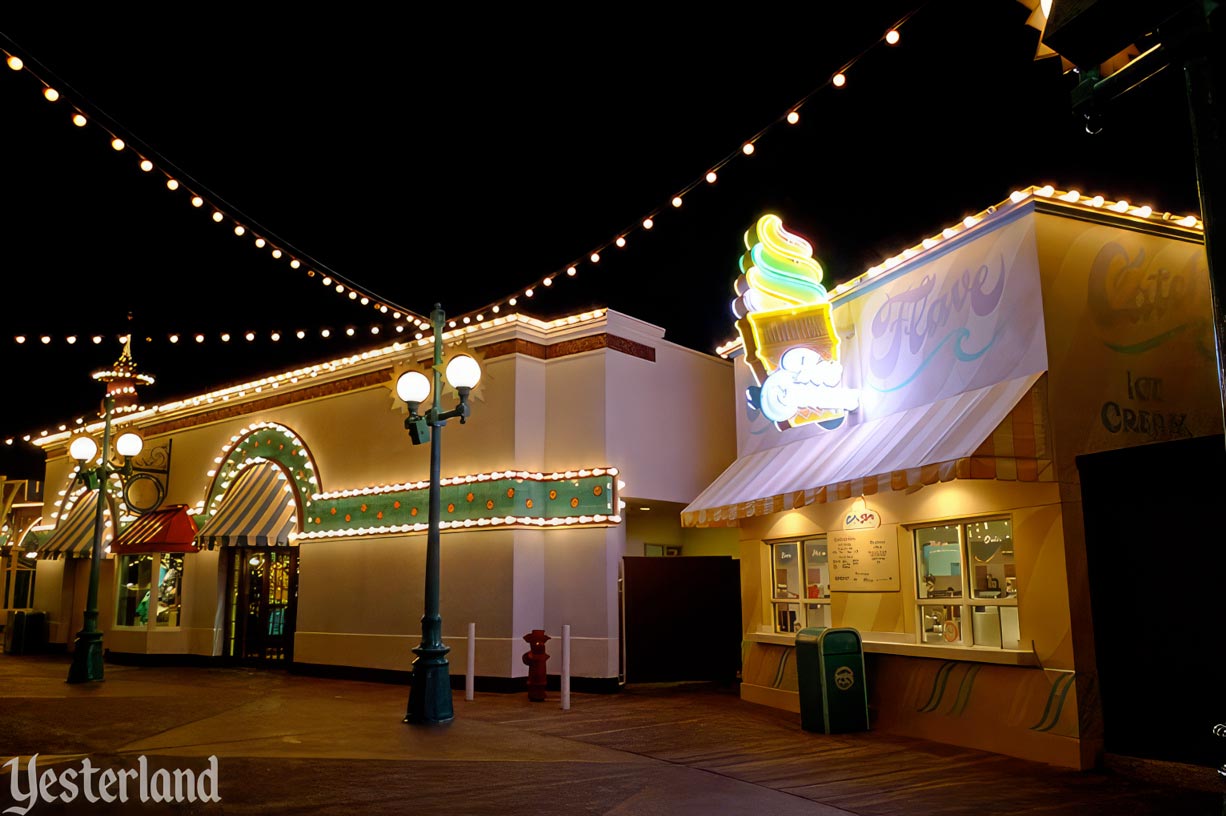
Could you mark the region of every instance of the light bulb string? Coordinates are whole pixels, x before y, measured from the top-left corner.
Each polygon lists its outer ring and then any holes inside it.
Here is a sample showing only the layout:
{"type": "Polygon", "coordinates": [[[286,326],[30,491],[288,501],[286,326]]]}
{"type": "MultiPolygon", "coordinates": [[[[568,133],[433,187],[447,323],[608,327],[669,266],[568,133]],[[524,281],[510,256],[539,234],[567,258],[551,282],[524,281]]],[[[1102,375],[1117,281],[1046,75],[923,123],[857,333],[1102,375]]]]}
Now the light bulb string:
{"type": "MultiPolygon", "coordinates": [[[[708,175],[719,171],[737,159],[746,156],[746,145],[754,145],[781,123],[787,124],[789,115],[796,113],[819,92],[833,85],[834,77],[843,75],[881,44],[893,45],[886,40],[890,31],[898,31],[929,3],[925,0],[898,19],[877,39],[841,65],[839,69],[787,108],[784,114],[776,118],[709,167],[704,173],[675,192],[672,197],[673,209],[677,209],[687,195],[705,184],[709,186],[708,175]]],[[[596,265],[607,250],[614,247],[623,248],[618,243],[641,229],[645,231],[653,228],[655,219],[669,207],[658,207],[616,233],[615,237],[591,248],[586,255],[574,259],[569,263],[538,279],[533,283],[478,308],[449,319],[448,325],[452,327],[475,320],[483,321],[487,312],[499,313],[502,304],[516,306],[520,295],[531,298],[540,288],[549,287],[558,277],[575,277],[586,261],[596,265]]]]}
{"type": "MultiPolygon", "coordinates": [[[[630,235],[652,229],[655,221],[669,207],[659,207],[618,232],[616,236],[592,248],[587,254],[517,290],[471,311],[450,318],[447,325],[452,328],[486,320],[488,314],[499,314],[504,305],[514,307],[521,297],[532,298],[540,288],[550,288],[557,277],[575,277],[586,263],[597,264],[611,247],[624,248],[630,235]]],[[[686,196],[704,184],[711,183],[710,177],[744,154],[751,153],[755,144],[781,123],[791,123],[791,118],[820,91],[832,85],[835,76],[841,77],[876,47],[886,42],[889,31],[896,32],[927,4],[926,0],[895,22],[879,37],[842,65],[839,70],[788,107],[783,115],[776,118],[709,167],[702,175],[685,185],[671,197],[672,209],[679,209],[686,196]]],[[[432,334],[431,322],[425,316],[398,305],[315,261],[307,255],[293,250],[291,264],[296,267],[304,260],[309,261],[308,275],[322,275],[323,284],[333,286],[339,294],[348,294],[351,299],[360,298],[365,306],[372,303],[385,314],[390,308],[398,320],[401,315],[428,336],[432,334]]],[[[193,197],[206,193],[225,207],[213,206],[215,220],[226,211],[235,216],[235,233],[242,236],[250,226],[257,232],[257,246],[264,247],[272,233],[202,185],[185,173],[181,177],[191,183],[193,197]]],[[[145,158],[156,155],[161,170],[169,181],[178,179],[167,170],[178,168],[142,141],[134,140],[146,153],[136,150],[145,158]]],[[[110,116],[92,104],[89,109],[99,112],[103,119],[112,123],[111,127],[101,126],[114,138],[121,129],[110,116]]],[[[274,255],[291,246],[278,239],[274,243],[274,255]]],[[[35,72],[30,72],[46,88],[54,87],[35,72]]],[[[85,111],[74,102],[68,103],[84,117],[85,111]]],[[[12,39],[0,31],[0,36],[17,48],[12,39]]],[[[193,199],[194,206],[203,206],[203,202],[198,203],[193,199]]]]}

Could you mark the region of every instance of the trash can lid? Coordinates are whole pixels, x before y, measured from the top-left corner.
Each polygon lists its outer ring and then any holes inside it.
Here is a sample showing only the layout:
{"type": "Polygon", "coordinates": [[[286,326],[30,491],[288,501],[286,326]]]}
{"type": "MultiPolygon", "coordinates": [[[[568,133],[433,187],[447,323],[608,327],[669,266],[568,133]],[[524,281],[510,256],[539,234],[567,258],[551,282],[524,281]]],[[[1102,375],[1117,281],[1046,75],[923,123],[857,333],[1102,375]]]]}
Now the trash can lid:
{"type": "Polygon", "coordinates": [[[827,627],[808,627],[798,631],[795,637],[796,643],[819,643],[822,632],[827,631],[827,627]]]}
{"type": "Polygon", "coordinates": [[[819,647],[823,654],[842,653],[857,653],[861,651],[861,639],[857,630],[849,628],[827,628],[818,637],[819,647]]]}

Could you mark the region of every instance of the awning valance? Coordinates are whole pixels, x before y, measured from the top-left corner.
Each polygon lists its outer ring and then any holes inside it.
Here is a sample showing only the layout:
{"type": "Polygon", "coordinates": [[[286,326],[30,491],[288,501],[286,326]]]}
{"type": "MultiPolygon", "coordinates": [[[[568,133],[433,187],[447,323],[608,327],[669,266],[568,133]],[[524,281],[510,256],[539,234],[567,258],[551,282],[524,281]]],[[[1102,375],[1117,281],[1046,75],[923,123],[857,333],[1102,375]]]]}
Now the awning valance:
{"type": "Polygon", "coordinates": [[[241,472],[232,486],[228,489],[218,510],[202,527],[197,536],[197,542],[211,549],[218,544],[225,546],[275,546],[291,544],[290,535],[297,527],[298,515],[294,485],[279,467],[271,462],[265,461],[250,465],[241,472]]]}
{"type": "Polygon", "coordinates": [[[141,515],[124,529],[111,545],[111,554],[116,555],[159,552],[164,553],[196,552],[199,548],[194,541],[198,531],[195,521],[187,511],[187,505],[178,504],[164,506],[141,515]]]}
{"type": "MultiPolygon", "coordinates": [[[[90,490],[76,501],[66,516],[61,518],[49,538],[38,548],[39,557],[91,557],[96,519],[96,513],[99,491],[90,490]]],[[[118,515],[108,495],[104,513],[104,525],[101,545],[105,548],[113,537],[113,521],[118,515]]]]}
{"type": "Polygon", "coordinates": [[[1035,387],[1042,372],[955,395],[948,398],[742,457],[728,468],[682,512],[683,527],[736,526],[738,519],[765,515],[810,504],[920,486],[958,478],[990,478],[1021,481],[1050,481],[1054,478],[1047,441],[1044,400],[1035,387]]]}

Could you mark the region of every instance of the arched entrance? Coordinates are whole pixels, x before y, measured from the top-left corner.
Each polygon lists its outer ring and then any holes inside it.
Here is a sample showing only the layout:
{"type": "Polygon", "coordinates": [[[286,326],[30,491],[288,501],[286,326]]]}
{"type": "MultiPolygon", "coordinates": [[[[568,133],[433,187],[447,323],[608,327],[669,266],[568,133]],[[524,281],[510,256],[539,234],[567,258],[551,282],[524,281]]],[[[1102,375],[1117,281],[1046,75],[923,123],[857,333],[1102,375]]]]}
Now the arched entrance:
{"type": "Polygon", "coordinates": [[[226,574],[225,617],[222,655],[242,663],[285,665],[292,661],[298,586],[298,549],[291,542],[300,518],[299,492],[282,464],[272,460],[258,460],[243,467],[229,485],[220,506],[200,530],[199,540],[210,549],[218,545],[225,549],[220,561],[226,574]]]}

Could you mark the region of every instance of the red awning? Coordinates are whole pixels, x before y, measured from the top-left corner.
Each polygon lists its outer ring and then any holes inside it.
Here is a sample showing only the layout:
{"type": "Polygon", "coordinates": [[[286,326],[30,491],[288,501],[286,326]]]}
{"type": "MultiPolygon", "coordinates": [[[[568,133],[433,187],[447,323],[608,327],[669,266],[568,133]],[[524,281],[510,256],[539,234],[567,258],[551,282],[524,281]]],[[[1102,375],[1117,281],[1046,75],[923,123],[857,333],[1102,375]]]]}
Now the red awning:
{"type": "Polygon", "coordinates": [[[195,542],[198,529],[194,519],[187,512],[187,505],[166,505],[143,514],[125,528],[121,534],[112,542],[110,550],[113,555],[160,552],[197,552],[199,549],[195,542]]]}

